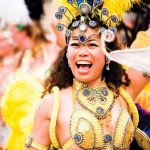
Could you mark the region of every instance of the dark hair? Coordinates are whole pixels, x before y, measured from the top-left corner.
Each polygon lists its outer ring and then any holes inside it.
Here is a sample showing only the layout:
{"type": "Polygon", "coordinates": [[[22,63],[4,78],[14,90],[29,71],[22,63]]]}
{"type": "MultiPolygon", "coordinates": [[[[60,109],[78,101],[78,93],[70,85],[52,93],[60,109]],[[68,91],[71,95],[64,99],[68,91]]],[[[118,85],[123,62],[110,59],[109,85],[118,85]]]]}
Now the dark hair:
{"type": "MultiPolygon", "coordinates": [[[[45,83],[45,87],[46,91],[50,92],[52,88],[52,87],[57,86],[61,89],[64,88],[66,88],[72,85],[73,83],[73,75],[70,68],[68,64],[68,61],[66,57],[67,46],[65,49],[65,52],[57,68],[56,69],[50,76],[46,81],[45,83]]],[[[116,89],[122,85],[128,86],[130,82],[130,81],[127,74],[126,75],[125,69],[123,69],[121,65],[111,61],[109,65],[110,65],[110,70],[106,70],[106,64],[104,67],[102,76],[106,79],[105,80],[108,86],[110,83],[114,85],[116,89]]],[[[106,47],[110,50],[116,50],[121,48],[121,43],[119,43],[117,37],[116,37],[114,41],[111,43],[106,43],[106,47]]],[[[94,18],[95,22],[96,20],[98,24],[98,26],[103,26],[103,23],[98,20],[98,18],[94,18]]],[[[71,28],[71,24],[69,27],[71,28]]],[[[77,20],[79,19],[78,17],[77,20]]],[[[93,18],[92,19],[93,21],[93,18]]]]}
{"type": "Polygon", "coordinates": [[[29,11],[29,16],[30,14],[31,19],[36,20],[40,20],[42,15],[44,14],[43,6],[43,2],[45,1],[42,0],[25,0],[25,4],[26,4],[29,11]]]}

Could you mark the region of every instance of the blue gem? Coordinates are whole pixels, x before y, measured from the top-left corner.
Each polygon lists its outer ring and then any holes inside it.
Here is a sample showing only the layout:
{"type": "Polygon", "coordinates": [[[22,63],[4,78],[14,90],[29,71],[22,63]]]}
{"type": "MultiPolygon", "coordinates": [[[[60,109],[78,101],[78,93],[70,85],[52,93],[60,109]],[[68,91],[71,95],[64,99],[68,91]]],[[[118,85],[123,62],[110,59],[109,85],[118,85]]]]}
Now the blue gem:
{"type": "Polygon", "coordinates": [[[91,27],[95,27],[97,25],[96,21],[93,21],[93,20],[89,22],[89,24],[91,27]]]}
{"type": "Polygon", "coordinates": [[[95,5],[99,5],[102,4],[103,0],[95,0],[94,3],[95,5]]]}
{"type": "Polygon", "coordinates": [[[77,27],[79,25],[79,21],[74,21],[72,24],[73,27],[77,27]]]}
{"type": "Polygon", "coordinates": [[[94,90],[94,94],[98,94],[99,92],[96,90],[94,90]]]}
{"type": "Polygon", "coordinates": [[[66,12],[66,8],[64,6],[60,6],[62,7],[59,7],[59,11],[62,13],[65,13],[66,12]]]}
{"type": "Polygon", "coordinates": [[[81,143],[82,141],[82,136],[78,134],[75,134],[73,138],[74,139],[76,143],[81,143]]]}
{"type": "Polygon", "coordinates": [[[105,142],[111,142],[112,138],[109,134],[106,134],[105,137],[105,142]]]}
{"type": "Polygon", "coordinates": [[[62,14],[59,12],[58,11],[55,15],[55,16],[57,19],[61,19],[62,18],[62,14]]]}
{"type": "Polygon", "coordinates": [[[103,1],[101,0],[95,0],[95,2],[99,3],[103,1]]]}
{"type": "Polygon", "coordinates": [[[84,97],[85,96],[88,96],[90,93],[91,92],[87,89],[86,88],[83,92],[84,97]]]}
{"type": "Polygon", "coordinates": [[[82,0],[77,0],[78,7],[83,1],[84,0],[82,0]]]}
{"type": "Polygon", "coordinates": [[[118,22],[118,20],[117,16],[113,15],[112,14],[111,19],[114,23],[118,22]]]}
{"type": "Polygon", "coordinates": [[[93,2],[91,0],[87,0],[88,4],[92,7],[93,6],[93,2]]]}
{"type": "Polygon", "coordinates": [[[104,15],[108,15],[109,12],[108,12],[107,8],[103,8],[102,11],[103,16],[104,15]]]}
{"type": "Polygon", "coordinates": [[[64,26],[63,25],[59,23],[56,27],[58,31],[62,31],[64,28],[64,26]]]}
{"type": "Polygon", "coordinates": [[[100,114],[102,114],[104,111],[104,109],[100,107],[97,108],[97,113],[100,114]]]}
{"type": "Polygon", "coordinates": [[[66,31],[66,36],[69,37],[71,36],[71,30],[69,29],[67,30],[66,31]]]}
{"type": "Polygon", "coordinates": [[[118,31],[117,30],[115,27],[110,27],[110,30],[114,32],[118,31]]]}
{"type": "Polygon", "coordinates": [[[74,0],[67,0],[68,3],[72,4],[74,0]]]}
{"type": "Polygon", "coordinates": [[[85,43],[86,39],[86,36],[85,35],[81,35],[80,34],[79,39],[81,43],[85,43]]]}
{"type": "Polygon", "coordinates": [[[108,91],[106,89],[102,89],[101,93],[105,96],[109,95],[108,94],[108,91]]]}

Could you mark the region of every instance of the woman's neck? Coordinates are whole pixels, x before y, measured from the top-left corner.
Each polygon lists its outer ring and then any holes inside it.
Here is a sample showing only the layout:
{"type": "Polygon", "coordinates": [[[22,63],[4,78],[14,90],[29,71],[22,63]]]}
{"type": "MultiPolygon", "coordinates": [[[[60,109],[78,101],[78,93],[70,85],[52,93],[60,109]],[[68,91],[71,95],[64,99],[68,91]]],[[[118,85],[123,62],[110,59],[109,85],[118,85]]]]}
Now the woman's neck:
{"type": "Polygon", "coordinates": [[[81,85],[84,85],[84,87],[87,86],[93,88],[91,89],[96,89],[100,86],[105,82],[104,80],[100,80],[100,79],[96,81],[87,82],[83,82],[75,79],[73,80],[73,84],[79,83],[77,84],[81,85]]]}
{"type": "Polygon", "coordinates": [[[91,87],[92,88],[97,88],[100,84],[101,86],[102,80],[101,78],[97,78],[97,79],[87,82],[84,82],[77,80],[78,81],[91,87]]]}

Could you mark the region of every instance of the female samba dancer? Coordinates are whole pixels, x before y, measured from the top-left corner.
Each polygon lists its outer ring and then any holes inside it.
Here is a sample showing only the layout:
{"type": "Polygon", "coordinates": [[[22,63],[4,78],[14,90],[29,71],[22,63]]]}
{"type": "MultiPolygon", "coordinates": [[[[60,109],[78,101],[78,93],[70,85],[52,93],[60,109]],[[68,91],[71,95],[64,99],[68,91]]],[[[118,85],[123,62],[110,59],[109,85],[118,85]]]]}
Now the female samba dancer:
{"type": "MultiPolygon", "coordinates": [[[[64,57],[61,60],[56,71],[51,76],[49,79],[50,84],[46,90],[54,92],[44,97],[43,100],[36,110],[35,116],[35,120],[32,132],[32,136],[28,136],[25,142],[25,146],[27,150],[33,150],[37,149],[42,150],[50,148],[51,149],[75,150],[86,149],[94,149],[111,150],[115,149],[128,150],[130,149],[130,145],[134,137],[139,134],[137,126],[139,118],[137,110],[134,104],[134,100],[149,80],[149,74],[142,75],[144,73],[131,69],[126,72],[121,65],[111,61],[106,57],[102,49],[103,49],[101,41],[104,34],[107,51],[121,49],[116,37],[114,35],[112,26],[106,27],[111,24],[118,22],[116,16],[110,15],[104,22],[102,18],[107,13],[107,9],[102,7],[104,4],[99,1],[93,1],[93,9],[90,4],[91,1],[81,2],[77,1],[78,7],[79,15],[73,18],[66,32],[66,39],[67,45],[64,57]],[[97,14],[98,10],[101,10],[101,18],[97,14]],[[109,23],[108,18],[112,18],[109,23]],[[95,11],[97,7],[99,9],[95,11]]],[[[56,13],[56,17],[60,19],[62,14],[64,14],[67,8],[65,7],[60,7],[58,13],[56,13]]],[[[58,24],[57,28],[61,31],[65,25],[58,24]]],[[[67,2],[73,5],[72,0],[67,2]]]]}

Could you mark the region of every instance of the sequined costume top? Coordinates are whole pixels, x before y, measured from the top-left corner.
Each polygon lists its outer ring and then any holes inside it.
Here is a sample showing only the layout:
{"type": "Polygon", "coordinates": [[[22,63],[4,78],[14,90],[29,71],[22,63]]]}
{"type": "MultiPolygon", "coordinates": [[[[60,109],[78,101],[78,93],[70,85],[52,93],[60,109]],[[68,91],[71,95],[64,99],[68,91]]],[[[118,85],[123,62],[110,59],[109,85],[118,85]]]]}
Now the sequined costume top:
{"type": "MultiPolygon", "coordinates": [[[[61,148],[64,150],[68,149],[70,147],[75,144],[79,146],[80,148],[89,150],[90,149],[102,149],[107,150],[107,149],[111,150],[116,149],[121,149],[119,150],[126,149],[130,144],[134,136],[136,125],[135,125],[138,119],[132,121],[130,115],[124,107],[120,107],[120,111],[112,133],[110,134],[105,134],[103,131],[103,125],[101,122],[101,118],[100,116],[100,120],[95,114],[88,110],[83,107],[74,110],[71,117],[70,122],[70,129],[71,139],[66,142],[63,146],[60,146],[56,136],[56,130],[57,118],[60,100],[60,96],[58,96],[59,92],[59,89],[54,92],[55,99],[51,118],[50,129],[50,133],[52,144],[53,146],[57,148],[61,148]]],[[[129,97],[123,88],[120,88],[120,93],[124,99],[129,99],[129,97]]],[[[138,112],[134,113],[134,117],[135,115],[138,112]]],[[[129,102],[126,103],[129,104],[129,102]]]]}

